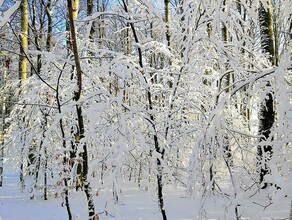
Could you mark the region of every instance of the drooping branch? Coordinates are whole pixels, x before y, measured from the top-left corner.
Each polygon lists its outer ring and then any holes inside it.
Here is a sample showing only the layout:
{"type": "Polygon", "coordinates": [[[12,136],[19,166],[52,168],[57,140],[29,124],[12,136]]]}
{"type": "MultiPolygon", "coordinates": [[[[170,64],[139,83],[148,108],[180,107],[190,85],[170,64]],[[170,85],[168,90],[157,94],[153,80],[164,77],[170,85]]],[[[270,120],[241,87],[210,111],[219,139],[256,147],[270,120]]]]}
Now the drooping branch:
{"type": "MultiPolygon", "coordinates": [[[[164,206],[163,191],[162,193],[163,185],[162,180],[163,168],[161,162],[162,159],[163,161],[164,153],[164,149],[159,146],[159,144],[155,122],[155,118],[151,110],[153,110],[152,95],[150,90],[150,86],[148,86],[147,91],[147,93],[148,107],[150,111],[149,115],[152,127],[153,127],[154,133],[153,138],[155,149],[155,150],[160,156],[161,157],[157,157],[157,168],[158,172],[157,177],[158,197],[158,199],[159,205],[163,220],[167,220],[166,212],[164,206]]],[[[136,44],[139,45],[139,41],[137,33],[135,28],[134,23],[130,22],[129,21],[131,28],[136,44]]],[[[143,68],[144,70],[142,55],[142,51],[140,47],[139,46],[137,47],[139,58],[139,64],[142,71],[142,73],[144,73],[143,68]]],[[[125,0],[122,0],[125,12],[129,14],[128,8],[126,3],[125,0]]],[[[143,75],[144,81],[148,84],[147,78],[143,75]]],[[[131,19],[130,17],[129,20],[131,19]]]]}

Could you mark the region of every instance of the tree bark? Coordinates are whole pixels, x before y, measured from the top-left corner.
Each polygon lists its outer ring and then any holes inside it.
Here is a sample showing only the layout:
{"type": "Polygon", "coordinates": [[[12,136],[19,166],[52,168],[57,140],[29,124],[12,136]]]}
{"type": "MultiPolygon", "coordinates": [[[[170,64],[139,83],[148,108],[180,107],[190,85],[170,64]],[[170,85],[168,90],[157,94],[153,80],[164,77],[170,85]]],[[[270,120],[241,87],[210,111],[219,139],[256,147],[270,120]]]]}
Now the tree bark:
{"type": "MultiPolygon", "coordinates": [[[[28,46],[28,1],[26,0],[22,0],[21,5],[21,25],[20,44],[20,51],[19,70],[19,74],[20,84],[23,84],[27,77],[27,60],[25,52],[28,46]]],[[[24,169],[23,158],[21,159],[20,172],[20,181],[21,189],[23,190],[25,186],[24,185],[24,169]]],[[[24,144],[25,140],[25,133],[22,138],[22,141],[24,144]]],[[[22,123],[25,123],[25,119],[26,118],[22,117],[22,123]]],[[[23,152],[24,145],[23,143],[22,149],[21,151],[23,152]]]]}
{"type": "MultiPolygon", "coordinates": [[[[73,51],[76,70],[77,80],[77,88],[75,92],[74,93],[74,99],[77,103],[80,98],[82,90],[82,73],[79,56],[78,52],[77,39],[74,22],[73,10],[72,6],[72,2],[71,0],[67,0],[68,5],[69,19],[69,23],[71,35],[72,43],[72,49],[73,51]]],[[[93,199],[92,191],[90,186],[90,182],[88,180],[88,158],[87,147],[86,143],[83,143],[83,151],[80,156],[81,156],[82,160],[82,174],[83,186],[86,196],[87,200],[89,220],[92,220],[95,216],[97,217],[95,214],[95,209],[93,199]]],[[[84,124],[82,111],[82,107],[78,104],[76,106],[76,107],[78,123],[78,135],[80,140],[85,137],[84,136],[84,124]]]]}
{"type": "MultiPolygon", "coordinates": [[[[36,6],[36,0],[33,0],[32,3],[32,8],[33,14],[32,23],[34,38],[34,42],[37,50],[40,51],[41,51],[40,42],[39,43],[40,34],[37,27],[36,22],[37,17],[36,6]]],[[[42,63],[41,62],[41,54],[38,54],[37,57],[37,72],[40,73],[42,63]]],[[[40,31],[42,31],[41,29],[40,31]]]]}
{"type": "Polygon", "coordinates": [[[169,7],[170,1],[168,0],[164,0],[165,17],[166,31],[165,33],[166,37],[167,45],[170,50],[170,40],[171,36],[170,31],[170,11],[169,7]]]}
{"type": "Polygon", "coordinates": [[[21,7],[21,31],[20,38],[21,42],[20,53],[20,58],[19,75],[19,79],[21,80],[25,80],[27,77],[27,59],[25,53],[26,48],[27,50],[28,44],[28,1],[26,0],[22,0],[21,7]]]}
{"type": "Polygon", "coordinates": [[[79,4],[79,0],[71,0],[72,12],[73,20],[76,20],[78,16],[79,4]]]}
{"type": "MultiPolygon", "coordinates": [[[[274,100],[273,96],[273,92],[268,92],[264,100],[262,101],[259,113],[259,129],[260,139],[257,151],[257,166],[259,174],[259,182],[263,184],[265,175],[270,174],[269,162],[272,156],[273,152],[272,145],[268,144],[267,142],[271,141],[272,137],[270,136],[271,132],[275,119],[274,100]]],[[[263,53],[267,54],[268,58],[272,65],[276,64],[274,44],[273,34],[272,11],[271,4],[270,0],[267,1],[268,8],[264,8],[263,4],[260,2],[259,11],[259,22],[261,38],[261,45],[263,53]]],[[[270,81],[267,81],[266,86],[271,87],[270,81]]],[[[266,188],[268,184],[264,182],[262,188],[266,188]]]]}
{"type": "MultiPolygon", "coordinates": [[[[100,48],[103,48],[104,41],[105,35],[105,26],[104,15],[103,15],[99,16],[98,30],[98,33],[100,48]]],[[[100,1],[101,0],[97,0],[97,11],[100,12],[104,12],[105,10],[105,4],[104,0],[101,1],[101,4],[100,1]]]]}
{"type": "MultiPolygon", "coordinates": [[[[88,16],[92,15],[93,11],[93,0],[87,0],[87,16],[88,16]]],[[[94,26],[92,22],[90,29],[90,33],[89,37],[92,42],[94,38],[94,26]]]]}
{"type": "Polygon", "coordinates": [[[48,0],[47,2],[46,9],[46,13],[48,21],[48,29],[47,33],[46,48],[49,53],[51,51],[52,43],[52,28],[53,28],[52,24],[53,26],[52,22],[53,24],[51,13],[51,8],[52,0],[48,0]]]}
{"type": "MultiPolygon", "coordinates": [[[[47,2],[46,9],[46,13],[48,20],[48,30],[47,35],[46,46],[47,52],[51,52],[52,42],[53,26],[53,22],[51,14],[51,8],[52,0],[48,0],[47,2]]],[[[48,160],[47,149],[45,145],[44,148],[44,171],[44,200],[47,200],[47,187],[48,169],[48,160]]],[[[47,119],[49,115],[46,113],[44,115],[44,125],[43,130],[44,134],[42,135],[45,135],[46,127],[47,129],[48,120],[49,119],[47,119]]],[[[48,93],[47,95],[49,95],[48,93]]]]}

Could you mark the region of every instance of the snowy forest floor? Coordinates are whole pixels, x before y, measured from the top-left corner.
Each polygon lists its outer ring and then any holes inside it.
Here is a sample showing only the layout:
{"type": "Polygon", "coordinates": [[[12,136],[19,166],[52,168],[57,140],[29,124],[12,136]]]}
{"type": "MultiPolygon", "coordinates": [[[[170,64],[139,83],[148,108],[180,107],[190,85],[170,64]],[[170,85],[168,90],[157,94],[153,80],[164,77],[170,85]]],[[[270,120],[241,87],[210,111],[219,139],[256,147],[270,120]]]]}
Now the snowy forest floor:
{"type": "MultiPolygon", "coordinates": [[[[14,173],[5,173],[3,187],[0,187],[0,220],[67,220],[67,215],[65,207],[62,207],[62,199],[60,195],[56,199],[52,195],[46,202],[41,198],[30,199],[31,193],[27,192],[21,192],[18,183],[18,175],[14,173]]],[[[122,183],[120,186],[121,190],[120,197],[118,204],[114,204],[112,197],[112,192],[108,191],[100,190],[98,195],[95,199],[96,212],[100,214],[100,220],[120,219],[131,220],[156,220],[161,219],[156,200],[155,188],[148,190],[139,190],[136,183],[122,183]]],[[[200,209],[200,200],[188,197],[184,188],[175,188],[170,186],[165,188],[164,192],[165,196],[165,206],[169,220],[185,220],[198,219],[197,215],[200,209]]],[[[253,219],[257,220],[262,219],[289,219],[290,205],[291,198],[285,198],[276,204],[272,204],[264,208],[255,204],[247,208],[246,212],[250,216],[241,219],[253,219]]],[[[226,200],[218,196],[212,196],[205,202],[205,210],[209,219],[232,219],[226,215],[226,200]]],[[[75,220],[83,220],[87,219],[86,199],[83,192],[70,193],[70,206],[75,220]]]]}

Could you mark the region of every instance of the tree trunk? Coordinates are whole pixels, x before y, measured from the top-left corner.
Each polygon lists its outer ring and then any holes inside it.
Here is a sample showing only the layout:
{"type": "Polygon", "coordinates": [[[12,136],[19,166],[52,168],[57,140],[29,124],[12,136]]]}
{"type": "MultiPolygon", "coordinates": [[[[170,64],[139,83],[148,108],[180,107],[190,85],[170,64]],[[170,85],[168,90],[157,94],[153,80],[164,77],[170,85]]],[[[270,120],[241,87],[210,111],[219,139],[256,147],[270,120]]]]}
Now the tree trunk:
{"type": "MultiPolygon", "coordinates": [[[[33,14],[32,23],[34,38],[34,42],[37,50],[40,51],[41,51],[40,42],[39,43],[40,34],[37,27],[36,22],[37,17],[36,6],[36,0],[33,0],[32,3],[32,8],[33,14]]],[[[38,54],[37,57],[37,69],[38,75],[40,72],[42,63],[41,62],[41,54],[38,54]]],[[[41,29],[40,31],[42,31],[41,29]]]]}
{"type": "MultiPolygon", "coordinates": [[[[1,130],[0,143],[1,141],[0,150],[0,186],[1,188],[3,184],[3,180],[4,164],[4,147],[5,141],[4,137],[5,131],[5,126],[6,108],[6,102],[5,104],[6,98],[4,93],[3,97],[2,106],[2,116],[1,121],[2,127],[1,125],[1,130]]],[[[4,65],[3,70],[3,85],[4,87],[6,83],[7,73],[8,66],[4,65]]],[[[7,59],[9,58],[4,57],[7,59]]]]}
{"type": "Polygon", "coordinates": [[[28,2],[27,0],[23,0],[21,4],[21,33],[20,38],[21,42],[20,53],[20,58],[19,75],[19,79],[21,80],[25,80],[27,77],[27,59],[25,53],[26,48],[27,50],[28,44],[28,2]]]}
{"type": "MultiPolygon", "coordinates": [[[[224,155],[223,155],[225,162],[227,166],[232,166],[233,162],[232,159],[232,155],[231,151],[229,138],[227,134],[227,130],[225,128],[225,133],[223,139],[223,151],[224,155]]],[[[230,92],[231,91],[231,87],[228,86],[230,86],[232,81],[233,75],[234,74],[230,71],[229,70],[230,66],[228,60],[225,65],[225,69],[224,69],[227,73],[225,79],[225,85],[223,86],[229,87],[226,92],[230,92]]],[[[227,44],[228,44],[229,40],[229,34],[228,29],[225,23],[223,21],[222,23],[222,38],[224,43],[227,44]]],[[[223,12],[227,11],[226,10],[226,0],[224,0],[223,3],[223,12]]],[[[221,89],[220,87],[219,90],[221,89]]]]}
{"type": "Polygon", "coordinates": [[[79,4],[79,0],[71,0],[71,5],[70,5],[72,8],[72,12],[73,20],[76,20],[78,16],[79,4]]]}
{"type": "MultiPolygon", "coordinates": [[[[105,26],[104,15],[100,15],[99,18],[98,29],[98,33],[100,48],[103,48],[103,44],[105,36],[105,26]]],[[[97,0],[97,11],[100,12],[104,12],[105,10],[105,4],[104,0],[101,1],[101,4],[99,1],[101,0],[97,0]]]]}
{"type": "MultiPolygon", "coordinates": [[[[20,44],[21,42],[20,48],[20,52],[19,71],[19,78],[21,82],[19,83],[23,84],[27,77],[27,60],[25,52],[28,46],[28,1],[26,0],[22,0],[21,5],[21,25],[20,44]]],[[[22,156],[21,160],[20,171],[20,180],[21,188],[23,191],[24,187],[24,166],[23,162],[24,158],[22,156]]],[[[25,133],[22,138],[22,143],[26,142],[25,141],[25,133]]],[[[25,123],[25,118],[22,118],[22,123],[25,123]]],[[[24,143],[23,145],[21,150],[23,153],[24,143]]]]}
{"type": "MultiPolygon", "coordinates": [[[[69,202],[69,198],[68,181],[66,171],[63,178],[64,186],[64,196],[65,204],[69,220],[72,220],[72,215],[69,202]]],[[[59,122],[59,124],[61,132],[62,142],[62,146],[64,150],[63,161],[64,170],[67,170],[66,167],[68,163],[67,154],[66,156],[65,149],[67,149],[66,142],[65,130],[64,129],[62,117],[59,122]]],[[[58,82],[56,92],[56,99],[59,113],[61,113],[61,104],[59,96],[59,84],[62,73],[61,72],[58,78],[58,82]]]]}
{"type": "MultiPolygon", "coordinates": [[[[270,169],[268,164],[272,156],[273,152],[272,145],[265,143],[272,139],[271,135],[271,130],[275,120],[274,102],[273,93],[268,91],[264,100],[262,101],[259,113],[259,129],[260,139],[257,151],[257,166],[259,174],[259,182],[263,183],[265,175],[270,174],[270,169]]],[[[268,8],[264,8],[263,4],[260,2],[259,11],[259,21],[261,38],[261,42],[262,52],[267,55],[272,65],[276,64],[274,49],[273,29],[271,4],[270,0],[267,1],[268,8]]],[[[271,86],[269,81],[267,81],[266,86],[269,87],[271,86]]],[[[266,188],[268,183],[264,183],[262,188],[266,188]]]]}
{"type": "MultiPolygon", "coordinates": [[[[69,23],[72,41],[72,47],[73,51],[76,70],[77,80],[77,88],[74,94],[74,101],[78,102],[80,98],[82,90],[82,73],[79,56],[78,52],[77,39],[74,22],[74,19],[72,6],[72,2],[71,0],[67,0],[68,5],[69,19],[69,23]]],[[[88,158],[87,147],[86,143],[83,143],[83,152],[81,153],[82,163],[82,177],[84,190],[87,198],[88,211],[89,219],[90,220],[95,216],[95,211],[92,192],[90,185],[90,183],[88,180],[88,158]]],[[[78,135],[80,140],[85,137],[84,136],[84,123],[83,119],[82,108],[80,105],[76,105],[77,116],[78,122],[78,128],[79,132],[78,135]]]]}
{"type": "Polygon", "coordinates": [[[53,26],[52,22],[53,24],[51,13],[51,8],[52,0],[48,0],[47,2],[46,9],[46,13],[48,20],[48,28],[47,33],[46,48],[49,53],[51,51],[52,43],[52,33],[53,35],[52,30],[53,27],[52,24],[53,26]]]}
{"type": "MultiPolygon", "coordinates": [[[[93,0],[87,0],[87,16],[88,16],[92,15],[93,11],[93,0]]],[[[94,38],[94,26],[92,22],[90,29],[90,33],[89,37],[92,42],[94,38]]]]}
{"type": "MultiPolygon", "coordinates": [[[[165,24],[166,30],[165,34],[167,43],[168,50],[171,51],[171,41],[170,24],[170,0],[164,0],[165,20],[165,24]]],[[[171,90],[173,86],[173,82],[172,80],[168,80],[168,85],[171,90]]],[[[167,66],[167,64],[171,66],[172,66],[173,62],[172,58],[170,58],[166,64],[167,66]]],[[[165,100],[163,100],[167,97],[162,97],[162,105],[165,105],[165,100]]],[[[170,75],[172,79],[174,75],[174,74],[171,71],[170,75]]],[[[171,103],[170,109],[171,108],[173,107],[171,103]]]]}
{"type": "Polygon", "coordinates": [[[165,36],[166,34],[166,39],[168,48],[170,49],[170,37],[171,39],[170,30],[170,10],[169,8],[170,0],[164,0],[165,17],[166,31],[165,36]]]}
{"type": "MultiPolygon", "coordinates": [[[[163,168],[161,162],[162,159],[163,161],[164,154],[164,150],[161,146],[160,148],[157,135],[157,131],[155,123],[155,118],[152,112],[153,108],[152,95],[150,91],[150,90],[149,86],[146,93],[146,95],[148,103],[147,109],[150,110],[149,115],[150,120],[149,120],[152,126],[154,133],[153,138],[155,150],[160,156],[161,157],[156,159],[157,171],[157,180],[158,200],[159,206],[162,216],[163,220],[167,220],[166,212],[164,208],[163,187],[162,176],[163,178],[163,168]]],[[[138,49],[139,61],[139,65],[142,70],[144,67],[143,65],[142,52],[141,48],[138,45],[137,51],[138,49]]],[[[130,21],[130,25],[136,43],[139,44],[139,41],[134,24],[130,21]]],[[[125,1],[126,0],[122,0],[125,12],[129,13],[127,5],[125,1]]],[[[146,83],[148,84],[147,78],[143,77],[146,83]]]]}
{"type": "MultiPolygon", "coordinates": [[[[250,102],[251,97],[248,92],[248,85],[246,86],[244,86],[243,91],[241,98],[241,103],[239,107],[242,115],[244,118],[247,124],[248,128],[249,131],[250,129],[250,102]]],[[[245,7],[242,7],[242,5],[241,0],[239,0],[236,4],[237,11],[239,12],[240,16],[241,19],[237,20],[245,34],[250,35],[250,37],[252,37],[250,33],[247,30],[245,26],[245,23],[247,19],[247,11],[245,7]]],[[[246,43],[244,40],[241,51],[243,55],[247,56],[251,57],[250,56],[246,51],[244,48],[246,47],[246,43]]],[[[239,41],[240,39],[240,35],[238,39],[239,41]]],[[[253,28],[249,28],[252,29],[253,31],[253,28]]],[[[249,65],[248,63],[247,66],[249,65]]]]}

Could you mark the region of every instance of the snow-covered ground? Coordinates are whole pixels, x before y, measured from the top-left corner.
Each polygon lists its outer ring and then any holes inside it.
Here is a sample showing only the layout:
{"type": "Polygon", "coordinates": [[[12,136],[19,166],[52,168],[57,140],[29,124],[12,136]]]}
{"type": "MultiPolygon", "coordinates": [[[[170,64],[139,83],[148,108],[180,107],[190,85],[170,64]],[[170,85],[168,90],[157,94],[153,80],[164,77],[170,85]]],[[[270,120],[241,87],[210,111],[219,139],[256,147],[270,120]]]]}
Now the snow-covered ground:
{"type": "MultiPolygon", "coordinates": [[[[18,184],[18,176],[15,174],[8,174],[6,173],[4,177],[4,185],[0,189],[0,220],[67,220],[67,215],[65,207],[62,207],[62,199],[60,196],[56,198],[51,197],[46,202],[40,198],[30,199],[30,194],[27,192],[21,193],[18,184]]],[[[135,184],[129,183],[121,184],[121,191],[119,204],[114,204],[111,192],[101,190],[95,200],[96,212],[100,213],[100,220],[120,219],[131,220],[157,220],[161,219],[156,200],[155,189],[147,191],[145,190],[138,190],[135,184]]],[[[197,215],[200,209],[200,200],[188,197],[184,189],[170,187],[165,189],[165,206],[169,220],[185,220],[198,219],[197,215]]],[[[253,202],[245,206],[247,217],[241,219],[252,219],[256,220],[261,219],[289,219],[290,204],[291,198],[287,198],[270,205],[265,208],[260,206],[260,197],[258,202],[253,202]]],[[[226,215],[226,200],[216,196],[207,200],[205,209],[208,219],[233,219],[230,215],[226,215]]],[[[77,192],[70,194],[70,206],[75,220],[87,220],[86,203],[86,199],[83,192],[77,192]]],[[[237,208],[241,209],[242,205],[237,208]]]]}

